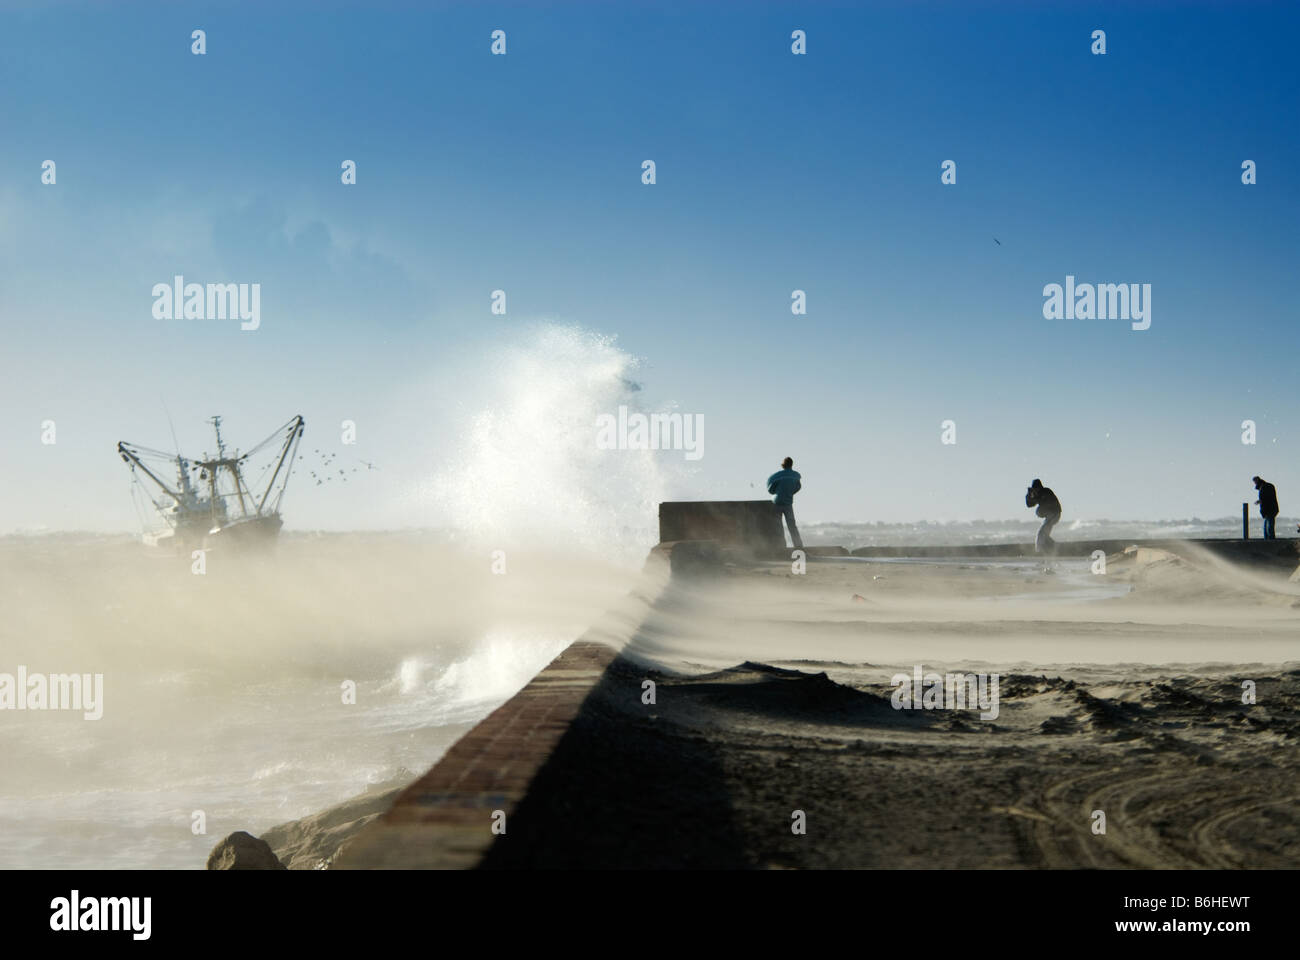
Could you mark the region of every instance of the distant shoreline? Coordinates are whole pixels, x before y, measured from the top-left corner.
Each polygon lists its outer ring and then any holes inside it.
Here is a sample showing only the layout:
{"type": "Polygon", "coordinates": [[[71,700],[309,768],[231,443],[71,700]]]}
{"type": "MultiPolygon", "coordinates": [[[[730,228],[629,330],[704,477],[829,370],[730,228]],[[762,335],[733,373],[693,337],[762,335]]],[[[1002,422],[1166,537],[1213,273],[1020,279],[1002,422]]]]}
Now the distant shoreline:
{"type": "MultiPolygon", "coordinates": [[[[969,545],[971,535],[983,536],[992,544],[1030,541],[1042,521],[1023,517],[993,520],[835,521],[806,521],[800,516],[800,527],[810,545],[833,546],[859,539],[861,535],[884,536],[891,541],[857,546],[919,547],[969,545]],[[963,534],[949,541],[916,542],[917,534],[963,534]]],[[[1241,521],[1240,515],[1203,519],[1195,517],[1158,520],[1122,520],[1074,518],[1067,513],[1064,521],[1052,532],[1057,542],[1091,539],[1240,539],[1241,521]],[[1150,531],[1159,531],[1172,528],[1161,536],[1152,536],[1150,531]],[[1106,537],[1098,531],[1114,530],[1106,537]]],[[[462,542],[466,534],[447,527],[423,527],[368,529],[320,529],[295,527],[290,520],[280,533],[281,540],[349,536],[396,537],[427,536],[462,542]]],[[[0,540],[105,540],[140,541],[140,531],[72,529],[18,528],[0,534],[0,540]]],[[[1276,521],[1279,539],[1298,539],[1299,517],[1279,516],[1276,521]]],[[[1251,519],[1252,539],[1257,538],[1260,518],[1252,511],[1251,519]]]]}

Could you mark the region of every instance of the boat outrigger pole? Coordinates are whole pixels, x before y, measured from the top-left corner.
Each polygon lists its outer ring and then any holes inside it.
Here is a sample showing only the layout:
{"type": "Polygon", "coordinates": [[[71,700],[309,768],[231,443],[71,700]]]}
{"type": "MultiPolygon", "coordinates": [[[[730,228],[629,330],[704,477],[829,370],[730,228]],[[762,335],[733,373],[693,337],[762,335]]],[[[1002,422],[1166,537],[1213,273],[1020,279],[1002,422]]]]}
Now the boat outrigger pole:
{"type": "Polygon", "coordinates": [[[183,501],[181,495],[171,489],[168,485],[149,469],[141,459],[123,442],[118,442],[118,451],[122,459],[134,468],[137,467],[151,479],[169,496],[179,504],[183,501]]]}
{"type": "MultiPolygon", "coordinates": [[[[287,457],[291,460],[304,431],[304,422],[302,416],[298,415],[290,423],[281,453],[267,488],[261,500],[258,504],[258,513],[261,513],[287,457]]],[[[276,509],[284,492],[283,485],[276,503],[276,509]]],[[[287,473],[285,482],[287,487],[287,473]]]]}

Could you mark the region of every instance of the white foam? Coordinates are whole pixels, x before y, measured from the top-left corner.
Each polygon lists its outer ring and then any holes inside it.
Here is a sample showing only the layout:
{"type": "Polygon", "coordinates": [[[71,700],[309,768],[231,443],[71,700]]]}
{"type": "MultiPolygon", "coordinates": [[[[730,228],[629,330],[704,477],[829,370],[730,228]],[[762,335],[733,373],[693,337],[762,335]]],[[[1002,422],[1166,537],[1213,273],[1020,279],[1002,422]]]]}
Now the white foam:
{"type": "Polygon", "coordinates": [[[575,326],[541,323],[514,333],[484,361],[478,379],[470,377],[453,452],[439,463],[419,489],[420,507],[437,514],[446,525],[485,544],[560,544],[594,550],[626,564],[639,564],[657,539],[657,504],[664,499],[670,457],[653,450],[598,450],[596,442],[596,418],[624,406],[648,410],[641,387],[634,381],[639,361],[617,346],[614,339],[575,326]]]}

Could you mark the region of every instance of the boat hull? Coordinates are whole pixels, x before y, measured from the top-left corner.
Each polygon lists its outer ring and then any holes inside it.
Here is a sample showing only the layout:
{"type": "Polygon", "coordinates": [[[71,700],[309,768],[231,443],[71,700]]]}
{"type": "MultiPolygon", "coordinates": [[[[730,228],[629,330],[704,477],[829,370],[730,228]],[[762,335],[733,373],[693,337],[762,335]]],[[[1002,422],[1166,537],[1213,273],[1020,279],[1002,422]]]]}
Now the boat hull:
{"type": "Polygon", "coordinates": [[[233,521],[205,530],[191,525],[186,528],[145,535],[142,540],[146,545],[162,549],[182,550],[209,549],[220,547],[260,548],[268,546],[276,542],[284,521],[277,513],[233,521]]]}

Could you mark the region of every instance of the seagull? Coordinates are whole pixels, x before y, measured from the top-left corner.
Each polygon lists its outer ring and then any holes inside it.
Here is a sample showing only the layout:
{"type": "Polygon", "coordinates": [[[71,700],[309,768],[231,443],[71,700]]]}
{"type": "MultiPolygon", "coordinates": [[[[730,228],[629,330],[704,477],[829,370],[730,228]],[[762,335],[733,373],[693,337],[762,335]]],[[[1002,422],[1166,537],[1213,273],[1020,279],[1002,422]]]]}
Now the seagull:
{"type": "Polygon", "coordinates": [[[999,246],[1002,245],[1000,241],[995,237],[994,236],[994,240],[999,246]]]}
{"type": "Polygon", "coordinates": [[[372,462],[368,462],[363,460],[356,461],[360,463],[367,466],[371,470],[379,469],[372,462]]]}

